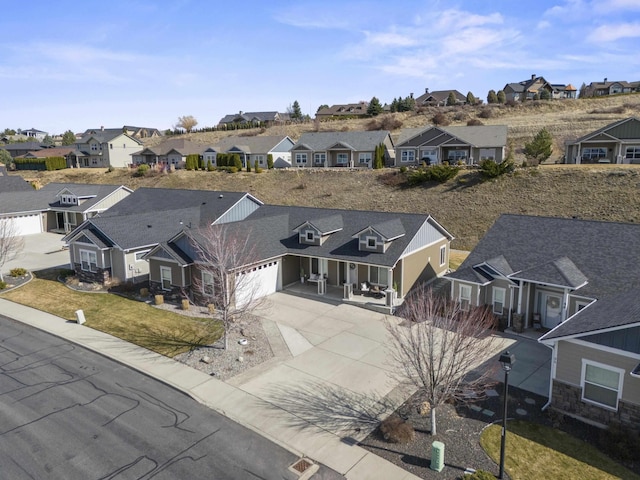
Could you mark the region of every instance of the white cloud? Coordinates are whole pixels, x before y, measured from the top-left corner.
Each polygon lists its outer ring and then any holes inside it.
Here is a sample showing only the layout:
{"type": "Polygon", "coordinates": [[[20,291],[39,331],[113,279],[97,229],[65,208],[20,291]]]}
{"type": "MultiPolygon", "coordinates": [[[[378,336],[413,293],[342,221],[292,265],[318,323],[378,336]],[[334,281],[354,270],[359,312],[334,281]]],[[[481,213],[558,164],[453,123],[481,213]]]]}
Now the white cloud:
{"type": "Polygon", "coordinates": [[[399,34],[394,32],[382,33],[376,33],[364,32],[367,38],[367,43],[385,48],[386,47],[406,47],[416,45],[416,38],[411,36],[399,34]]]}
{"type": "Polygon", "coordinates": [[[601,25],[589,34],[588,40],[592,42],[613,42],[620,39],[627,38],[633,38],[640,37],[640,22],[633,23],[628,23],[601,25]]]}

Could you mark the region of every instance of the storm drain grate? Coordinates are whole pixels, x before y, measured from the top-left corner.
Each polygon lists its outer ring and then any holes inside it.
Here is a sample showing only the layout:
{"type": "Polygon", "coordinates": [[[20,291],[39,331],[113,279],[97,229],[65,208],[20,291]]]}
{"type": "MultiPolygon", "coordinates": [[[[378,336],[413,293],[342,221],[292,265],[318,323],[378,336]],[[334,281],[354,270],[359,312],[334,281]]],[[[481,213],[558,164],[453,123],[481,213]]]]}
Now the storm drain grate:
{"type": "Polygon", "coordinates": [[[298,461],[291,466],[291,468],[295,470],[297,472],[302,473],[309,469],[313,464],[307,460],[303,458],[298,461]]]}

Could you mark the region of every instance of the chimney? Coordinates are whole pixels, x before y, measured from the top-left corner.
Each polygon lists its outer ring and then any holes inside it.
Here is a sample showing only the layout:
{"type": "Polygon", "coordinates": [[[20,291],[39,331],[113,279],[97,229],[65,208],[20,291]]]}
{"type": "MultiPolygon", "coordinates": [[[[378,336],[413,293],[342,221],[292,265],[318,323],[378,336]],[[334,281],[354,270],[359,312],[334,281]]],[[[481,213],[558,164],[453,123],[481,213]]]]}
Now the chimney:
{"type": "Polygon", "coordinates": [[[609,79],[605,77],[604,79],[604,83],[606,83],[608,80],[609,79]]]}
{"type": "Polygon", "coordinates": [[[532,82],[534,79],[535,81],[536,75],[536,74],[532,74],[531,77],[532,82]]]}
{"type": "Polygon", "coordinates": [[[104,132],[104,128],[106,127],[102,126],[100,127],[102,132],[103,130],[104,132]]]}
{"type": "Polygon", "coordinates": [[[410,98],[413,98],[414,96],[413,92],[410,93],[410,98]]]}
{"type": "Polygon", "coordinates": [[[428,94],[429,93],[429,89],[427,88],[425,88],[425,94],[428,94]]]}
{"type": "Polygon", "coordinates": [[[242,115],[243,113],[243,112],[241,109],[239,112],[239,115],[242,115]]]}

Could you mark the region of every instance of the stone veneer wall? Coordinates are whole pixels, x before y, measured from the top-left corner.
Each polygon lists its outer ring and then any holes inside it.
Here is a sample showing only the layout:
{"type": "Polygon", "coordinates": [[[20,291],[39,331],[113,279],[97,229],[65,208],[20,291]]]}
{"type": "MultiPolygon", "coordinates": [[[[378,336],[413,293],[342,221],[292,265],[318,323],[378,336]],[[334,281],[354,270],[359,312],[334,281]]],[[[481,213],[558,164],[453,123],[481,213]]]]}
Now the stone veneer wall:
{"type": "Polygon", "coordinates": [[[615,424],[620,424],[639,433],[640,433],[640,405],[631,404],[622,400],[619,401],[617,411],[610,410],[582,401],[582,389],[578,387],[554,380],[553,383],[552,402],[551,406],[559,411],[574,415],[608,426],[615,424]]]}
{"type": "Polygon", "coordinates": [[[83,270],[80,263],[74,263],[74,270],[79,280],[80,281],[88,283],[97,283],[103,285],[109,283],[111,277],[109,268],[104,269],[99,267],[96,272],[92,272],[83,270]]]}
{"type": "Polygon", "coordinates": [[[164,295],[166,300],[175,301],[181,300],[183,297],[180,287],[173,286],[171,290],[163,290],[162,287],[161,282],[151,281],[150,279],[149,284],[149,290],[152,295],[164,295]]]}

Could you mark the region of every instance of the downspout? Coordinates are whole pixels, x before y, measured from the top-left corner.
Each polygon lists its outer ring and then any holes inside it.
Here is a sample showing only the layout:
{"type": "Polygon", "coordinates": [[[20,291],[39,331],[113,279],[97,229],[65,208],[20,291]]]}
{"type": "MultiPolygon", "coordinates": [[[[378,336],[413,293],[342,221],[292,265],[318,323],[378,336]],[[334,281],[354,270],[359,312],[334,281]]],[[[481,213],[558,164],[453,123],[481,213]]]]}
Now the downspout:
{"type": "Polygon", "coordinates": [[[547,403],[541,407],[541,411],[545,411],[552,403],[552,396],[553,380],[556,374],[557,356],[557,341],[551,346],[545,343],[542,344],[552,349],[551,367],[549,385],[549,395],[547,403]]]}
{"type": "Polygon", "coordinates": [[[510,299],[508,313],[508,327],[511,327],[512,318],[512,314],[514,298],[514,293],[513,286],[509,284],[510,295],[510,299]]]}

